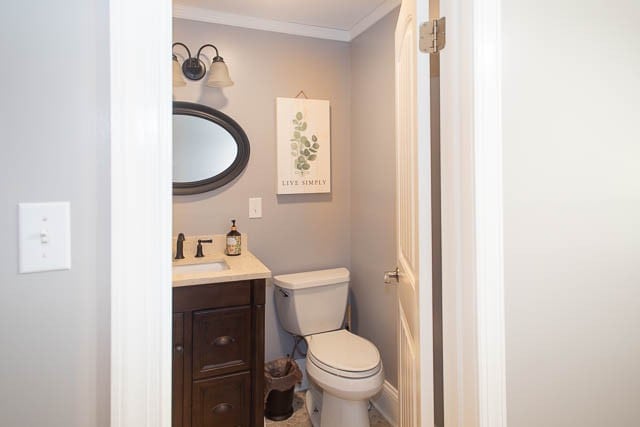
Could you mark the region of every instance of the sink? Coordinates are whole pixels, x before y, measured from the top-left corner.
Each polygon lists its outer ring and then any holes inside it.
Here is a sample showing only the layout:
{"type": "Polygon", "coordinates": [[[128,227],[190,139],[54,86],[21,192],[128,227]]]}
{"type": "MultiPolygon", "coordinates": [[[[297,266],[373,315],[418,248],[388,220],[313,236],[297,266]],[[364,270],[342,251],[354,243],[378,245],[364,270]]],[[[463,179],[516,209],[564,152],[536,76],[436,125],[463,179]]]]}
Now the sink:
{"type": "Polygon", "coordinates": [[[229,267],[225,260],[220,260],[207,263],[195,264],[183,265],[179,265],[173,266],[173,275],[180,275],[196,273],[208,273],[219,272],[224,271],[229,269],[229,267]]]}

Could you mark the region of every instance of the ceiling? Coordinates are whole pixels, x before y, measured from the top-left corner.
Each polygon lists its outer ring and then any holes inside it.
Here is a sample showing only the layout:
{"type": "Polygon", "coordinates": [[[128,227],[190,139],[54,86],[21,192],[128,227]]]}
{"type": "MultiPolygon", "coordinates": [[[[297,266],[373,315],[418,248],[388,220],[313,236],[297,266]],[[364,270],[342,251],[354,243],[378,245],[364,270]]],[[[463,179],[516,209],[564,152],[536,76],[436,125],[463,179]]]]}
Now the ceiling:
{"type": "Polygon", "coordinates": [[[349,31],[388,0],[174,0],[180,5],[239,15],[284,22],[349,31]]]}

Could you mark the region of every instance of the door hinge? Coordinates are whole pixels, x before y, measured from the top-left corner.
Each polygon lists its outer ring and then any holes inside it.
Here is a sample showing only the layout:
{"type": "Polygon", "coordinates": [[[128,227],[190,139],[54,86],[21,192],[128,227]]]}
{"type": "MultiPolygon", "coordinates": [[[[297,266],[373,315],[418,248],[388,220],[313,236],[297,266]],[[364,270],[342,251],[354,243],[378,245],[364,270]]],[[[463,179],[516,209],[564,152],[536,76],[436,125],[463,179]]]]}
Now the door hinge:
{"type": "Polygon", "coordinates": [[[421,52],[434,54],[439,52],[444,49],[446,42],[446,18],[444,17],[433,20],[423,23],[420,27],[420,31],[419,48],[421,52]]]}

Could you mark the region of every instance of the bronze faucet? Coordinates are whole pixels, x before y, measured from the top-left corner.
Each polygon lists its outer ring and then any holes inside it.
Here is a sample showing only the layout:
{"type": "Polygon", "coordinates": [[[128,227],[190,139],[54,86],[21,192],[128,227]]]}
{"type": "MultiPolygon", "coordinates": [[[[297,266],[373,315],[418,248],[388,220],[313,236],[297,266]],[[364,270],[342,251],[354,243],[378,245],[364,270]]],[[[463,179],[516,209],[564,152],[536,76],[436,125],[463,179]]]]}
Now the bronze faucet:
{"type": "Polygon", "coordinates": [[[176,260],[183,259],[185,258],[183,252],[183,242],[185,241],[185,237],[183,233],[179,233],[177,239],[176,255],[175,258],[176,260]]]}
{"type": "Polygon", "coordinates": [[[203,240],[199,239],[198,241],[197,250],[195,257],[204,257],[202,245],[202,243],[213,243],[213,240],[211,239],[203,240]]]}

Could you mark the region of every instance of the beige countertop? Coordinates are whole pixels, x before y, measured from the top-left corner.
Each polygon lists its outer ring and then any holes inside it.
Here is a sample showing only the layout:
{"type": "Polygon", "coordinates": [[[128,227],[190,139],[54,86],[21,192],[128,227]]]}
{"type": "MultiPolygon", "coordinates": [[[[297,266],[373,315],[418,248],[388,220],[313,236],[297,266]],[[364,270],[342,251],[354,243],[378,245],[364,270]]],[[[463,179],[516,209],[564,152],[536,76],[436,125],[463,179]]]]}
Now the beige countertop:
{"type": "MultiPolygon", "coordinates": [[[[174,269],[172,276],[172,286],[177,287],[245,280],[271,278],[271,271],[256,257],[247,249],[246,235],[243,235],[242,252],[240,256],[228,256],[224,254],[225,235],[215,235],[213,236],[187,236],[184,245],[184,260],[173,260],[173,266],[219,263],[224,263],[229,268],[221,271],[205,271],[176,273],[174,269]],[[197,239],[210,239],[214,240],[213,244],[203,243],[204,258],[194,258],[197,239]]],[[[173,258],[175,258],[176,242],[174,237],[173,246],[173,258]]]]}

